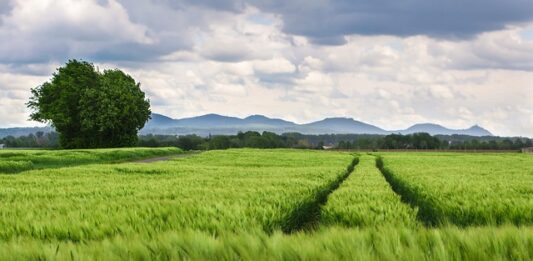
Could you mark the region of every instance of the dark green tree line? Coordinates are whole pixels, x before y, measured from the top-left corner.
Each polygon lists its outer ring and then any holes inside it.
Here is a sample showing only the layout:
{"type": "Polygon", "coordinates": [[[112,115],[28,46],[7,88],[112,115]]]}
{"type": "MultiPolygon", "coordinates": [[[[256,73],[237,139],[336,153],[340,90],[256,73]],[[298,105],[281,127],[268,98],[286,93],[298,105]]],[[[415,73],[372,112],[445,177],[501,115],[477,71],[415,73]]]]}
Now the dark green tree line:
{"type": "MultiPolygon", "coordinates": [[[[180,136],[170,135],[157,135],[149,134],[140,136],[136,146],[147,147],[177,147],[187,150],[205,150],[249,147],[254,148],[296,148],[319,149],[325,146],[340,149],[363,149],[368,150],[391,149],[408,149],[475,150],[519,150],[525,147],[533,147],[533,140],[527,138],[481,137],[446,135],[431,136],[426,133],[407,135],[394,134],[385,136],[380,135],[342,134],[314,135],[307,135],[296,133],[287,133],[279,135],[271,132],[265,132],[261,133],[253,131],[241,132],[236,135],[217,135],[209,137],[203,137],[195,135],[184,135],[180,136]]],[[[59,147],[58,134],[54,132],[50,133],[36,132],[38,133],[18,137],[8,136],[0,139],[0,143],[10,147],[30,147],[53,148],[59,147]]]]}

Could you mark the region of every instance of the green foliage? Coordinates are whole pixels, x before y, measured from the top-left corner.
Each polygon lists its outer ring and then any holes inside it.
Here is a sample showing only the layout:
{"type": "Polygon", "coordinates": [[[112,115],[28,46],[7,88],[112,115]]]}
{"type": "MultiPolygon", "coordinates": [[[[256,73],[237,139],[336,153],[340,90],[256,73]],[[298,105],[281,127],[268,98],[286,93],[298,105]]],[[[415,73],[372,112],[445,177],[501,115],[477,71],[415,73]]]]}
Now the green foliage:
{"type": "Polygon", "coordinates": [[[217,135],[209,137],[202,137],[195,135],[186,135],[177,137],[173,135],[153,135],[151,134],[140,136],[139,143],[140,146],[152,147],[165,146],[176,146],[186,150],[210,150],[234,148],[290,148],[295,147],[296,141],[286,136],[277,134],[270,132],[266,132],[261,133],[253,131],[249,131],[245,132],[240,132],[236,135],[217,135]]]}
{"type": "Polygon", "coordinates": [[[533,224],[533,156],[521,154],[476,154],[454,153],[421,153],[417,154],[407,153],[384,153],[382,163],[384,173],[388,178],[397,191],[418,207],[421,220],[433,225],[446,224],[453,224],[462,226],[473,225],[499,225],[509,223],[519,225],[533,224]]]}
{"type": "MultiPolygon", "coordinates": [[[[483,137],[478,137],[455,135],[450,136],[440,135],[429,137],[422,133],[409,136],[396,135],[399,141],[392,141],[391,136],[355,134],[306,135],[295,133],[287,133],[280,135],[269,132],[260,133],[251,131],[247,132],[241,132],[236,135],[216,135],[222,137],[212,139],[195,135],[183,135],[178,137],[174,135],[156,135],[152,134],[140,135],[137,146],[144,147],[179,147],[185,150],[199,150],[249,147],[264,148],[299,148],[320,149],[325,145],[336,145],[340,149],[406,149],[440,149],[445,150],[449,149],[458,150],[517,150],[521,148],[533,146],[531,139],[523,138],[483,137]],[[439,140],[440,144],[436,147],[435,138],[439,140]],[[422,139],[413,139],[409,137],[425,137],[422,139]],[[391,144],[385,144],[385,139],[391,144]]],[[[8,147],[24,147],[55,148],[60,146],[56,132],[47,133],[37,132],[38,133],[18,137],[8,136],[0,139],[0,143],[4,144],[8,147]]]]}
{"type": "Polygon", "coordinates": [[[51,123],[60,134],[60,143],[63,148],[89,148],[134,146],[137,141],[137,133],[149,118],[151,112],[149,102],[133,78],[119,70],[107,70],[102,73],[98,72],[91,63],[75,60],[71,60],[54,74],[51,81],[32,89],[32,96],[27,105],[34,111],[31,115],[31,119],[42,122],[51,123]]]}
{"type": "Polygon", "coordinates": [[[205,149],[205,145],[201,144],[203,143],[203,139],[200,137],[196,135],[184,135],[186,136],[181,136],[179,137],[176,145],[184,150],[200,150],[205,149]]]}
{"type": "Polygon", "coordinates": [[[121,148],[119,149],[107,149],[63,150],[0,150],[0,173],[14,173],[32,169],[53,168],[72,166],[86,164],[105,163],[146,158],[151,157],[168,155],[181,153],[182,150],[175,148],[121,148]]]}
{"type": "Polygon", "coordinates": [[[415,133],[410,135],[392,134],[385,136],[381,148],[386,149],[437,149],[441,147],[441,141],[437,138],[432,136],[427,133],[415,133]]]}
{"type": "Polygon", "coordinates": [[[393,192],[389,185],[375,165],[375,156],[363,155],[359,157],[359,162],[354,171],[342,184],[339,188],[329,196],[327,203],[322,210],[320,222],[325,225],[336,225],[350,227],[356,226],[363,227],[372,226],[391,225],[406,226],[411,227],[416,226],[416,211],[401,202],[400,197],[393,192]]]}
{"type": "Polygon", "coordinates": [[[280,135],[269,132],[260,133],[253,131],[241,132],[236,135],[218,135],[211,137],[201,137],[194,135],[179,136],[171,135],[148,135],[140,136],[139,145],[148,147],[167,146],[177,146],[186,150],[190,148],[194,150],[203,149],[218,149],[251,147],[256,148],[297,148],[320,149],[325,145],[334,146],[339,149],[397,149],[430,150],[436,149],[445,150],[519,150],[520,148],[533,146],[531,139],[525,138],[477,137],[458,135],[443,135],[431,136],[426,133],[418,133],[410,135],[401,135],[395,134],[384,136],[380,135],[352,134],[307,135],[296,133],[285,133],[280,135]]]}

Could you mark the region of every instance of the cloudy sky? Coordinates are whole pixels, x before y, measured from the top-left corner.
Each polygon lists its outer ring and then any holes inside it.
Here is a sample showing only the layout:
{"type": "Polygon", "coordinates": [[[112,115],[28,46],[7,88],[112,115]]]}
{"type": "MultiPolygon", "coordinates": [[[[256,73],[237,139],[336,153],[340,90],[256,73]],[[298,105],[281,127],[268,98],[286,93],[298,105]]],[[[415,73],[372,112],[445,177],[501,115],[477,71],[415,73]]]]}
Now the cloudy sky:
{"type": "Polygon", "coordinates": [[[303,123],[333,116],[351,117],[388,129],[405,128],[415,123],[432,122],[455,128],[466,128],[476,123],[499,135],[517,135],[533,137],[533,1],[527,0],[293,0],[0,0],[0,127],[32,126],[38,123],[27,121],[29,112],[25,107],[30,89],[48,80],[57,67],[73,57],[94,62],[100,69],[121,68],[138,80],[151,101],[153,111],[177,118],[212,113],[243,117],[254,113],[303,123]]]}

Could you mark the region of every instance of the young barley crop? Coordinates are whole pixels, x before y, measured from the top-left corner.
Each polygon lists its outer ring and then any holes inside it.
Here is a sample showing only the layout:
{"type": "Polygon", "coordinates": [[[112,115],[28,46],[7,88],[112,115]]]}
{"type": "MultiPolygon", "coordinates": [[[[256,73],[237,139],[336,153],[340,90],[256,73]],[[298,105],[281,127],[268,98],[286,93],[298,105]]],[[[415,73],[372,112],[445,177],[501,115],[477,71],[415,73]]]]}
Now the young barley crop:
{"type": "Polygon", "coordinates": [[[149,164],[97,164],[66,168],[29,171],[15,175],[0,175],[0,194],[2,198],[0,205],[0,239],[7,239],[19,236],[26,236],[34,238],[79,241],[83,240],[104,239],[110,236],[136,234],[151,235],[170,230],[194,229],[216,233],[223,231],[257,230],[272,231],[280,229],[287,230],[301,222],[304,215],[296,211],[306,211],[317,199],[318,195],[344,174],[353,158],[350,154],[295,150],[245,150],[211,151],[191,157],[149,164]]]}
{"type": "Polygon", "coordinates": [[[418,206],[421,215],[427,223],[434,225],[449,223],[463,226],[474,225],[499,225],[509,223],[520,225],[533,224],[533,157],[529,155],[517,154],[471,154],[449,153],[428,153],[414,154],[390,153],[383,155],[383,170],[397,189],[414,204],[418,206]]]}
{"type": "Polygon", "coordinates": [[[337,225],[350,227],[355,226],[363,227],[385,225],[416,226],[416,211],[400,201],[400,197],[394,193],[390,186],[376,167],[375,156],[363,155],[359,157],[359,163],[351,174],[334,193],[329,196],[327,203],[322,209],[320,221],[325,225],[337,225]]]}

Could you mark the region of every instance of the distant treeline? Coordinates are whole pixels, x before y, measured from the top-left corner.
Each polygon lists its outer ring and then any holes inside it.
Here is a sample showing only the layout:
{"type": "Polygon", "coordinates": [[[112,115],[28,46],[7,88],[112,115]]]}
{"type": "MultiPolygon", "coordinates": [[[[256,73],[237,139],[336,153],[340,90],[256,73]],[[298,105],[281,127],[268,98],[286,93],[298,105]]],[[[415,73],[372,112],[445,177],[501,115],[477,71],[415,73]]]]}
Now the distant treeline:
{"type": "MultiPolygon", "coordinates": [[[[250,147],[255,148],[297,148],[320,149],[327,148],[372,150],[385,149],[424,149],[455,150],[518,150],[525,147],[533,147],[533,140],[526,138],[513,138],[488,136],[482,137],[476,137],[464,135],[438,135],[432,136],[426,133],[419,133],[407,135],[394,134],[386,135],[342,134],[314,135],[306,135],[298,133],[285,133],[280,135],[270,132],[262,132],[249,131],[247,132],[240,132],[236,135],[220,135],[205,137],[194,135],[177,136],[173,135],[143,135],[139,136],[138,146],[145,147],[179,147],[185,150],[205,150],[250,147]]],[[[16,137],[10,136],[0,139],[0,143],[6,147],[49,148],[59,148],[59,136],[54,132],[48,133],[38,132],[27,136],[16,137]]]]}
{"type": "Polygon", "coordinates": [[[12,136],[8,136],[0,139],[0,144],[4,144],[5,147],[18,148],[55,148],[59,147],[59,137],[58,133],[54,132],[46,132],[39,131],[34,134],[30,134],[26,136],[20,136],[16,137],[12,136]]]}
{"type": "Polygon", "coordinates": [[[525,147],[533,147],[533,140],[526,138],[508,138],[485,136],[487,137],[476,137],[464,135],[440,135],[432,136],[426,133],[418,133],[407,135],[394,134],[388,135],[339,134],[319,135],[307,135],[296,133],[285,133],[281,135],[269,132],[258,133],[250,130],[249,132],[241,132],[236,135],[220,135],[208,137],[202,137],[194,135],[177,136],[167,135],[148,135],[140,136],[139,146],[153,147],[162,146],[176,146],[186,150],[205,150],[249,147],[258,148],[302,148],[319,149],[326,148],[375,150],[380,149],[428,149],[451,150],[518,150],[525,147]]]}
{"type": "Polygon", "coordinates": [[[313,146],[302,139],[299,139],[290,134],[279,135],[271,132],[266,132],[261,133],[253,131],[249,131],[247,132],[240,132],[236,135],[219,135],[207,137],[202,137],[195,135],[176,136],[162,135],[148,135],[140,136],[139,141],[139,146],[147,147],[170,146],[176,146],[186,150],[210,150],[217,149],[240,148],[246,147],[253,148],[315,148],[318,146],[313,146]]]}

